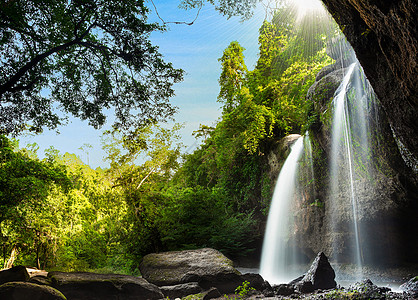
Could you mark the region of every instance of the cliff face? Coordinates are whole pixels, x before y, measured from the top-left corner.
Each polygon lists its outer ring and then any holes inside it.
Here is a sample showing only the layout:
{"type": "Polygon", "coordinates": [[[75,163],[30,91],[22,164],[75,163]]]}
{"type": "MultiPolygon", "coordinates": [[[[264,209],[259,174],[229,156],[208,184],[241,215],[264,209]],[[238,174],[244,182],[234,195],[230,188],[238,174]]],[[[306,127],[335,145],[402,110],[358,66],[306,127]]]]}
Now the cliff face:
{"type": "Polygon", "coordinates": [[[417,26],[418,4],[416,0],[394,0],[390,1],[368,0],[322,0],[342,30],[355,51],[358,59],[375,91],[388,118],[389,124],[400,142],[404,145],[406,154],[409,158],[411,165],[417,166],[418,158],[418,140],[416,136],[418,129],[418,62],[417,58],[418,48],[418,35],[417,26]]]}
{"type": "MultiPolygon", "coordinates": [[[[366,150],[368,157],[363,159],[353,151],[353,188],[357,203],[357,217],[359,229],[362,261],[367,265],[399,265],[403,263],[415,262],[418,249],[418,242],[414,237],[418,235],[418,221],[416,217],[418,210],[418,201],[416,177],[412,169],[405,164],[392,133],[385,114],[378,106],[369,104],[365,117],[370,121],[368,131],[369,145],[362,145],[355,133],[352,134],[354,148],[366,150]]],[[[333,190],[329,183],[337,176],[347,177],[349,167],[345,161],[338,161],[338,174],[330,174],[330,160],[333,155],[331,147],[332,116],[334,95],[349,68],[338,62],[325,68],[318,75],[316,81],[309,91],[307,97],[313,104],[313,111],[317,116],[317,120],[310,129],[315,185],[315,194],[305,197],[295,197],[295,218],[294,239],[305,255],[312,258],[313,254],[323,250],[332,260],[347,263],[352,262],[354,241],[353,216],[349,182],[342,180],[337,190],[333,190]]],[[[355,109],[356,105],[347,109],[352,113],[355,109]]]]}

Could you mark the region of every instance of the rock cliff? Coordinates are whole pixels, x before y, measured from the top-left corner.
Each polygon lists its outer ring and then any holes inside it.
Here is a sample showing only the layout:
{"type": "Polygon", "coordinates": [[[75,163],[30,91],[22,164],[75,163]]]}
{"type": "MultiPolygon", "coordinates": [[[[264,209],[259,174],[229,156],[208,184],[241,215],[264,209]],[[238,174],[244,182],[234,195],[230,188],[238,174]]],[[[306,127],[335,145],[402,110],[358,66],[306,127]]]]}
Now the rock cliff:
{"type": "Polygon", "coordinates": [[[375,91],[388,118],[389,123],[400,142],[405,148],[405,155],[417,172],[418,152],[418,140],[415,135],[418,130],[418,64],[417,56],[418,50],[418,32],[417,28],[418,4],[416,0],[399,0],[387,1],[365,0],[322,0],[338,24],[353,47],[360,62],[375,91]]]}
{"type": "MultiPolygon", "coordinates": [[[[367,265],[396,265],[416,261],[415,254],[418,250],[418,244],[414,236],[418,236],[417,207],[418,200],[416,182],[414,172],[404,162],[393,135],[385,113],[379,109],[379,102],[370,106],[365,117],[371,120],[368,134],[370,141],[368,158],[364,160],[359,159],[355,161],[355,169],[359,172],[354,178],[354,191],[358,201],[358,214],[362,262],[367,265]]],[[[311,127],[312,152],[314,165],[315,193],[307,197],[300,197],[295,200],[295,225],[293,238],[308,257],[319,251],[324,251],[331,256],[331,261],[350,262],[354,237],[353,228],[352,204],[349,200],[349,186],[341,186],[333,193],[330,187],[330,173],[332,105],[334,94],[347,71],[339,62],[327,67],[318,74],[316,81],[309,91],[307,97],[313,104],[312,114],[317,115],[317,120],[311,127]],[[331,205],[335,198],[338,204],[331,205]]],[[[339,162],[338,168],[341,172],[349,167],[343,162],[339,162]]]]}

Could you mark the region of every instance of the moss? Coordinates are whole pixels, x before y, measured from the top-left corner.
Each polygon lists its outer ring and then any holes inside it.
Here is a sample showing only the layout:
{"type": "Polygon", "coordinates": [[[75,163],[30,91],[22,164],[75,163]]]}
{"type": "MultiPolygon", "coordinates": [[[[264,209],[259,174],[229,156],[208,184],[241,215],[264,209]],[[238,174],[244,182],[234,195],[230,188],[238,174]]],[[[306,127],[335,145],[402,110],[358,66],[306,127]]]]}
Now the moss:
{"type": "Polygon", "coordinates": [[[339,299],[344,300],[359,299],[360,295],[360,293],[356,291],[350,291],[338,290],[334,290],[330,292],[325,294],[325,299],[339,299]]]}
{"type": "Polygon", "coordinates": [[[205,293],[201,293],[197,294],[189,295],[187,296],[182,298],[182,300],[199,300],[203,299],[203,298],[205,295],[205,293]]]}

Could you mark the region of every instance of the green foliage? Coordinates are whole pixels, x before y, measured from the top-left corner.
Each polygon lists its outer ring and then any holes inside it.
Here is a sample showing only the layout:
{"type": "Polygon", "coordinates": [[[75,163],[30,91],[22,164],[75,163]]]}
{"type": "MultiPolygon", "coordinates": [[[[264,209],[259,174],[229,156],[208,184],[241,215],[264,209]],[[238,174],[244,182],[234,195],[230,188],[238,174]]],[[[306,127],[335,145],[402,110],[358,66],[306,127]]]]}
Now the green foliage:
{"type": "MultiPolygon", "coordinates": [[[[192,154],[180,155],[183,147],[179,140],[179,123],[168,129],[154,120],[168,116],[173,111],[165,101],[172,93],[171,84],[181,78],[181,73],[162,61],[157,49],[148,42],[148,34],[158,26],[146,24],[146,10],[140,1],[111,2],[104,4],[91,0],[81,3],[58,4],[51,8],[52,1],[42,1],[61,27],[54,31],[45,31],[52,48],[61,47],[64,41],[73,41],[72,45],[52,53],[11,86],[25,86],[33,79],[33,89],[3,92],[8,100],[29,98],[36,101],[15,103],[32,103],[39,114],[23,115],[20,119],[10,114],[12,124],[3,118],[0,127],[7,132],[19,131],[21,124],[29,122],[35,131],[44,126],[55,127],[60,121],[50,108],[60,102],[65,111],[90,121],[93,126],[100,126],[103,121],[101,109],[116,106],[118,119],[114,128],[103,135],[103,144],[110,166],[107,170],[93,170],[72,153],[61,154],[52,147],[46,151],[46,159],[39,161],[35,144],[20,150],[7,139],[1,136],[0,159],[0,237],[3,243],[3,262],[13,248],[19,250],[18,262],[46,268],[71,271],[98,270],[132,274],[142,256],[151,252],[209,247],[215,248],[232,257],[248,255],[261,235],[260,226],[266,216],[272,190],[268,169],[268,156],[276,141],[289,133],[297,133],[316,124],[320,116],[312,114],[312,104],[306,102],[305,95],[320,68],[332,60],[326,56],[324,33],[319,31],[309,43],[294,25],[295,17],[284,7],[260,28],[260,54],[255,70],[248,71],[244,62],[243,48],[235,41],[230,44],[219,60],[222,66],[219,100],[223,107],[223,116],[213,128],[203,125],[193,134],[204,141],[192,154]],[[130,111],[140,107],[147,111],[145,118],[134,121],[130,111]],[[39,91],[51,82],[56,88],[41,98],[39,91]],[[290,15],[286,22],[277,16],[282,13],[290,15]],[[148,102],[155,98],[154,106],[148,102]]],[[[28,18],[34,18],[34,28],[41,28],[44,9],[35,7],[33,2],[14,1],[2,7],[1,14],[12,7],[23,10],[20,24],[14,12],[1,23],[6,33],[0,43],[2,53],[13,44],[16,51],[37,46],[39,51],[47,51],[40,41],[27,44],[19,42],[24,36],[28,18]],[[21,33],[10,36],[11,31],[21,33]]],[[[26,56],[19,52],[16,65],[11,64],[6,73],[10,75],[40,54],[28,51],[26,56]]],[[[240,4],[253,4],[254,0],[236,2],[226,14],[246,11],[240,4]]],[[[247,281],[235,291],[240,298],[247,296],[252,289],[247,281]]],[[[185,8],[200,6],[201,1],[183,1],[185,8]]],[[[221,9],[230,4],[208,0],[221,9]]],[[[321,156],[320,147],[313,145],[314,156],[321,156]]],[[[9,77],[5,76],[0,84],[3,89],[9,77]]],[[[22,108],[18,105],[9,109],[17,113],[22,108]]],[[[310,205],[322,207],[320,200],[310,205]]],[[[91,147],[87,144],[82,149],[86,150],[91,147]]],[[[12,61],[12,55],[4,60],[12,61]]]]}
{"type": "Polygon", "coordinates": [[[320,208],[324,208],[324,202],[322,202],[318,199],[315,199],[314,202],[313,202],[309,205],[312,206],[320,208]]]}
{"type": "Polygon", "coordinates": [[[350,291],[338,290],[334,290],[325,294],[325,299],[338,299],[345,300],[362,299],[361,294],[357,291],[350,291]]]}
{"type": "MultiPolygon", "coordinates": [[[[207,0],[205,1],[215,6],[215,9],[219,11],[223,15],[229,18],[233,16],[241,16],[242,20],[249,19],[253,14],[253,12],[257,4],[261,0],[237,0],[233,1],[217,0],[207,0]]],[[[204,5],[202,0],[182,0],[180,6],[185,9],[200,8],[204,5]]]]}
{"type": "Polygon", "coordinates": [[[251,291],[255,291],[255,288],[251,287],[250,282],[246,281],[245,281],[241,284],[243,285],[238,286],[235,290],[235,295],[236,293],[239,297],[241,299],[245,298],[251,291]]]}
{"type": "MultiPolygon", "coordinates": [[[[24,177],[36,176],[39,181],[30,180],[31,185],[18,194],[16,190],[13,195],[14,201],[8,207],[2,206],[1,230],[3,262],[5,262],[11,250],[16,247],[19,254],[16,259],[16,263],[36,266],[40,268],[55,268],[69,271],[98,269],[107,267],[127,273],[131,271],[129,265],[132,261],[122,244],[120,238],[126,230],[120,224],[127,210],[126,206],[117,192],[111,189],[111,182],[105,176],[103,172],[92,170],[74,155],[68,153],[61,155],[55,149],[50,148],[44,161],[26,156],[27,150],[12,151],[7,147],[3,147],[3,158],[0,170],[7,170],[11,175],[6,178],[3,173],[0,181],[5,180],[6,184],[13,187],[18,183],[23,189],[28,181],[24,177]],[[114,264],[122,262],[122,267],[114,264]],[[12,172],[11,165],[15,167],[12,172]]],[[[10,145],[4,137],[2,145],[10,145]]]]}
{"type": "Polygon", "coordinates": [[[106,122],[105,109],[114,108],[116,117],[114,127],[126,130],[153,120],[163,120],[173,115],[175,109],[168,103],[168,99],[175,93],[171,86],[182,79],[183,70],[174,69],[171,63],[164,62],[156,47],[151,44],[149,36],[153,31],[162,30],[157,24],[147,24],[147,9],[142,1],[131,0],[123,1],[101,1],[97,0],[77,1],[33,0],[4,1],[0,7],[0,23],[1,37],[0,42],[1,72],[0,85],[0,133],[18,133],[28,125],[31,131],[40,132],[44,127],[55,128],[65,120],[64,116],[69,114],[86,121],[97,129],[106,122]]]}
{"type": "Polygon", "coordinates": [[[162,210],[163,217],[158,225],[161,230],[162,241],[167,249],[191,249],[201,247],[210,247],[221,250],[224,254],[235,256],[244,255],[250,251],[249,246],[253,240],[251,236],[255,223],[252,214],[235,214],[225,206],[226,201],[224,192],[217,189],[210,190],[199,186],[193,189],[189,188],[179,191],[177,190],[169,191],[170,201],[162,210]]]}
{"type": "Polygon", "coordinates": [[[220,88],[220,92],[218,97],[218,101],[224,103],[223,108],[224,112],[229,112],[235,108],[236,108],[240,101],[237,98],[244,81],[245,75],[246,77],[247,67],[245,66],[243,52],[245,49],[240,46],[238,42],[234,41],[236,42],[231,42],[227,49],[226,48],[222,56],[219,60],[222,66],[222,72],[219,79],[220,88]]]}

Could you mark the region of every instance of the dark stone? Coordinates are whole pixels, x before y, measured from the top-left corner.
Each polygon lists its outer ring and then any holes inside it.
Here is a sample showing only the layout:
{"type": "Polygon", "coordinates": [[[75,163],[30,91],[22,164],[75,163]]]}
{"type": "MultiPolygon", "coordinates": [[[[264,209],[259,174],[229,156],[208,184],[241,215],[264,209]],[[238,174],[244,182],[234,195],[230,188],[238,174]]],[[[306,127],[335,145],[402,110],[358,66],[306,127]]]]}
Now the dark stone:
{"type": "Polygon", "coordinates": [[[272,289],[272,288],[268,282],[263,279],[263,277],[259,274],[251,273],[248,273],[241,275],[241,283],[245,281],[247,281],[251,284],[249,286],[259,291],[273,290],[272,289]]]}
{"type": "Polygon", "coordinates": [[[164,296],[169,298],[170,299],[181,298],[190,295],[199,293],[203,290],[202,289],[197,282],[189,282],[187,283],[170,286],[164,286],[159,289],[163,292],[164,296]]]}
{"type": "Polygon", "coordinates": [[[55,289],[51,287],[47,286],[41,286],[33,283],[25,282],[8,282],[0,286],[0,299],[9,300],[63,300],[67,299],[62,293],[55,289]]]}
{"type": "Polygon", "coordinates": [[[389,292],[390,292],[391,289],[387,287],[379,287],[374,284],[370,279],[366,279],[364,280],[356,283],[349,286],[347,289],[348,292],[353,292],[357,293],[361,295],[361,299],[386,299],[385,294],[389,292]]]}
{"type": "Polygon", "coordinates": [[[47,285],[47,286],[51,285],[51,283],[50,279],[46,276],[40,275],[36,275],[38,276],[31,277],[29,281],[31,283],[37,284],[40,285],[47,285]]]}
{"type": "Polygon", "coordinates": [[[216,287],[222,294],[234,293],[237,287],[242,285],[246,281],[250,282],[249,287],[253,288],[258,291],[268,293],[268,291],[272,291],[270,284],[266,281],[258,274],[248,273],[243,275],[239,275],[234,273],[219,273],[211,275],[205,275],[199,276],[195,274],[187,274],[183,280],[196,280],[199,284],[204,290],[208,289],[212,287],[216,287]]]}
{"type": "Polygon", "coordinates": [[[49,272],[47,276],[51,279],[52,286],[60,291],[66,296],[68,300],[107,300],[122,299],[126,300],[155,299],[161,299],[165,297],[158,287],[148,282],[142,278],[132,276],[112,274],[102,274],[75,272],[76,273],[53,272],[49,272]]]}
{"type": "Polygon", "coordinates": [[[0,285],[4,283],[10,282],[21,281],[28,281],[30,277],[25,267],[23,266],[16,266],[6,270],[0,271],[0,285]]]}
{"type": "Polygon", "coordinates": [[[218,289],[214,287],[212,287],[207,291],[205,292],[203,297],[202,300],[207,300],[221,297],[222,296],[218,289]]]}
{"type": "Polygon", "coordinates": [[[315,259],[310,268],[301,281],[307,281],[311,282],[315,290],[320,289],[331,289],[336,287],[335,277],[335,273],[326,256],[323,252],[320,252],[315,259]]]}
{"type": "Polygon", "coordinates": [[[267,289],[260,292],[265,296],[263,297],[274,297],[275,295],[274,289],[272,287],[271,289],[267,289]]]}
{"type": "Polygon", "coordinates": [[[243,281],[240,275],[232,273],[218,273],[211,275],[205,275],[199,276],[198,281],[199,285],[205,290],[209,289],[212,287],[216,287],[219,291],[219,292],[223,294],[234,293],[236,288],[241,285],[242,285],[243,281]]]}
{"type": "Polygon", "coordinates": [[[304,278],[305,274],[302,275],[295,279],[289,282],[290,285],[294,285],[299,282],[304,278]]]}
{"type": "Polygon", "coordinates": [[[413,278],[412,278],[408,281],[407,282],[402,284],[400,287],[401,290],[406,292],[412,296],[410,297],[417,298],[418,298],[418,276],[417,276],[413,278]]]}
{"type": "Polygon", "coordinates": [[[291,295],[295,293],[295,288],[294,284],[281,284],[273,287],[275,295],[283,296],[287,296],[291,295]]]}
{"type": "Polygon", "coordinates": [[[315,290],[313,285],[311,281],[301,281],[296,284],[295,285],[295,290],[299,292],[300,293],[310,293],[314,291],[315,290]]]}

